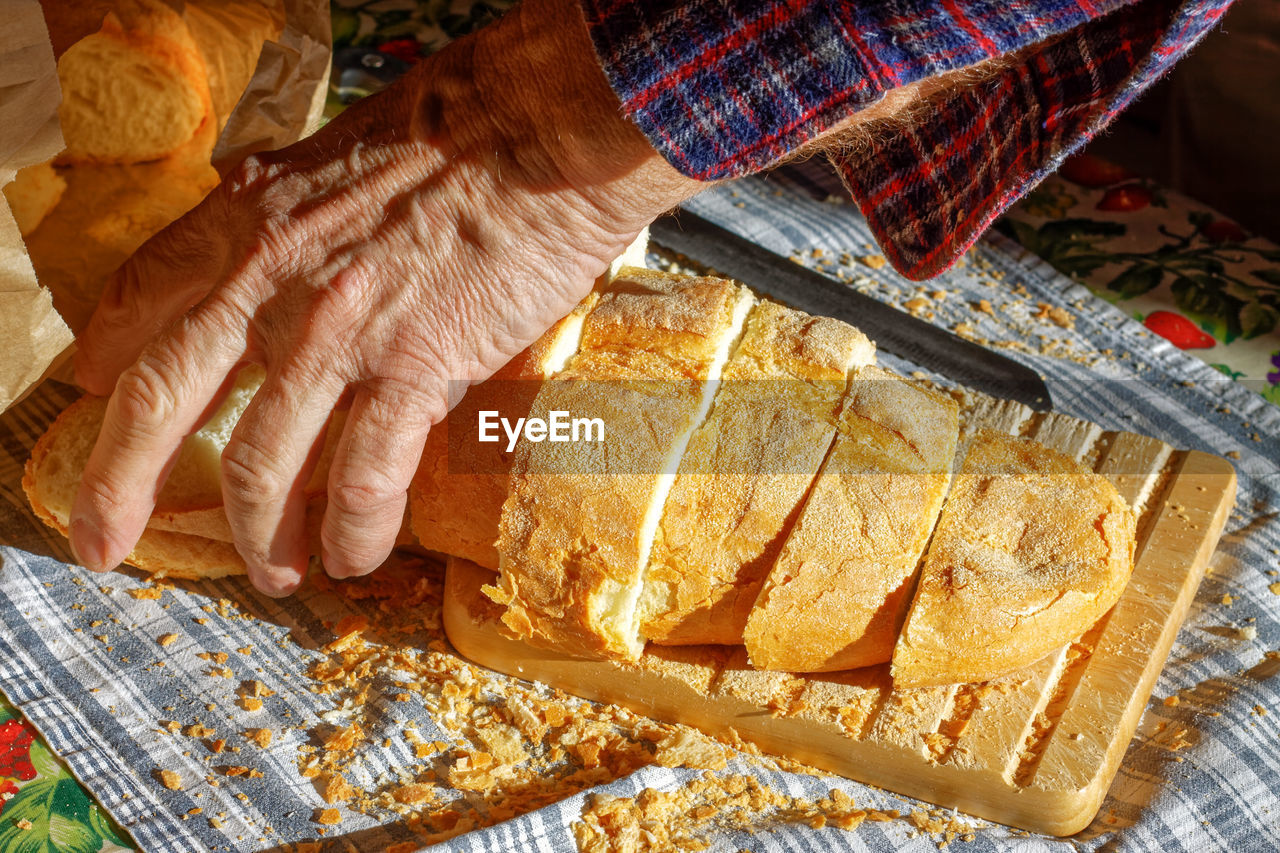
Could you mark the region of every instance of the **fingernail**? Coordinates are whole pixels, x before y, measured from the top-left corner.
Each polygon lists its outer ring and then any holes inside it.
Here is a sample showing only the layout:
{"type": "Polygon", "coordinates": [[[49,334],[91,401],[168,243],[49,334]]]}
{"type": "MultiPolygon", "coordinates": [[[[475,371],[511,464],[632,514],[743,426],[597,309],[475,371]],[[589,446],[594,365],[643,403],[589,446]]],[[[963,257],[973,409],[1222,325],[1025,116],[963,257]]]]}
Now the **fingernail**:
{"type": "Polygon", "coordinates": [[[251,573],[251,580],[254,586],[262,593],[273,598],[281,598],[289,596],[297,589],[301,582],[301,575],[295,570],[282,567],[265,567],[251,573]]]}
{"type": "Polygon", "coordinates": [[[102,572],[109,568],[104,562],[105,545],[100,531],[93,525],[83,519],[76,519],[71,522],[69,540],[72,552],[77,562],[82,566],[92,571],[102,572]]]}
{"type": "Polygon", "coordinates": [[[330,553],[328,549],[322,546],[320,560],[324,572],[332,578],[338,580],[343,580],[361,576],[367,573],[358,569],[354,564],[344,560],[337,559],[330,553]]]}

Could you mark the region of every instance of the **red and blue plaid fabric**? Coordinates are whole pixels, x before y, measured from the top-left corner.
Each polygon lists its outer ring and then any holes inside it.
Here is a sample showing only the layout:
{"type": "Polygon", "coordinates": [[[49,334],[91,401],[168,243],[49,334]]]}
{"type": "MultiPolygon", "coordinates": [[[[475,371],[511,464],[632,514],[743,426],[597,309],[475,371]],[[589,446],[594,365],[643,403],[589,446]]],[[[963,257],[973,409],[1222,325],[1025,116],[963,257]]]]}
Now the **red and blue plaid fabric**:
{"type": "Polygon", "coordinates": [[[857,149],[832,156],[893,266],[910,278],[928,278],[949,266],[1005,208],[1052,171],[1208,31],[1232,0],[954,0],[863,3],[811,0],[669,0],[641,3],[619,0],[584,0],[584,11],[596,51],[625,112],[663,156],[684,174],[707,181],[747,174],[765,168],[892,89],[940,73],[1020,51],[1019,60],[983,86],[963,88],[857,149]]]}

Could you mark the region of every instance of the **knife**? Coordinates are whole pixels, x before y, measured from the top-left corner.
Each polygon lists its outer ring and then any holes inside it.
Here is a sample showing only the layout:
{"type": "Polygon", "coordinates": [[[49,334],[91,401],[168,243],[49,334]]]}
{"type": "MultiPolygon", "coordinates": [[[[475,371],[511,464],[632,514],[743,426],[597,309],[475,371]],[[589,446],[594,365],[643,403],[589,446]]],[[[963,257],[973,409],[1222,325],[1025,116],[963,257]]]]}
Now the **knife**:
{"type": "Polygon", "coordinates": [[[837,318],[859,328],[882,349],[978,391],[1022,403],[1039,412],[1052,410],[1051,395],[1041,376],[1032,369],[1008,357],[970,342],[800,265],[703,218],[682,207],[673,214],[659,218],[650,227],[650,238],[660,245],[741,282],[759,292],[806,312],[837,318]]]}

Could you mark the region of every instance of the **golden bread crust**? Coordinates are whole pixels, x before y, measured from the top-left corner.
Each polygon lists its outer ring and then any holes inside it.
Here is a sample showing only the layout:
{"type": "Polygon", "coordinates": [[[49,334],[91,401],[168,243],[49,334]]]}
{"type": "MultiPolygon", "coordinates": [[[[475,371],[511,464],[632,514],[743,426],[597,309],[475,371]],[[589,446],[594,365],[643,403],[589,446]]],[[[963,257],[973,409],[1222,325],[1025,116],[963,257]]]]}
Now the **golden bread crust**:
{"type": "Polygon", "coordinates": [[[693,435],[676,476],[652,550],[641,601],[642,635],[652,641],[665,644],[738,644],[760,585],[777,555],[788,528],[835,435],[840,398],[845,391],[849,370],[874,359],[874,347],[859,330],[831,318],[818,318],[769,302],[760,302],[749,317],[743,339],[725,367],[721,385],[708,418],[693,435]]]}
{"type": "Polygon", "coordinates": [[[971,444],[930,545],[912,607],[893,655],[893,677],[900,687],[987,680],[1027,666],[1081,634],[1114,605],[1125,587],[1133,565],[1135,522],[1131,511],[1111,482],[1064,455],[1027,440],[993,433],[978,433],[971,444]]]}
{"type": "Polygon", "coordinates": [[[510,420],[527,417],[552,359],[560,357],[562,344],[576,349],[578,325],[596,303],[594,292],[530,346],[516,355],[489,379],[470,388],[447,418],[434,426],[429,434],[423,456],[409,489],[409,506],[412,530],[423,548],[467,559],[496,572],[500,566],[496,543],[503,504],[506,500],[514,452],[507,452],[507,441],[483,442],[475,441],[479,411],[496,411],[510,420]],[[450,438],[450,424],[466,430],[450,438]]]}
{"type": "Polygon", "coordinates": [[[752,664],[760,668],[799,672],[839,671],[889,661],[909,600],[910,587],[947,491],[958,433],[958,405],[948,397],[913,384],[877,367],[866,367],[853,378],[842,415],[840,433],[749,615],[743,638],[752,664]]]}
{"type": "Polygon", "coordinates": [[[661,493],[669,456],[699,418],[704,388],[718,351],[723,349],[744,292],[731,282],[712,278],[685,278],[631,268],[612,283],[585,321],[581,347],[568,366],[539,392],[532,415],[545,418],[553,409],[604,421],[605,441],[572,443],[524,442],[519,446],[500,526],[501,580],[490,593],[508,608],[502,620],[510,631],[531,643],[589,657],[638,658],[641,648],[633,610],[648,552],[646,521],[661,493]]]}

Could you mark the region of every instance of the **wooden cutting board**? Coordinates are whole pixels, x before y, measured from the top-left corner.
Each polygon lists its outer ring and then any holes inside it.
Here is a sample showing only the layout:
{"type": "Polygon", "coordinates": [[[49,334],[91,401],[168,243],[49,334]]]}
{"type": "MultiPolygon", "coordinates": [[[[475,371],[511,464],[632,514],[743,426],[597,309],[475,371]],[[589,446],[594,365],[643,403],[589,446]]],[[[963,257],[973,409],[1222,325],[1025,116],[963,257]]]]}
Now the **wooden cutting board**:
{"type": "Polygon", "coordinates": [[[751,670],[741,647],[650,647],[639,663],[621,664],[576,660],[503,637],[495,626],[501,610],[479,592],[495,576],[470,562],[450,559],[446,582],[444,624],[449,638],[463,655],[483,666],[521,678],[540,681],[584,698],[618,704],[650,717],[692,725],[712,734],[732,729],[764,750],[906,795],[1035,832],[1069,836],[1088,825],[1101,805],[1196,591],[1234,501],[1236,479],[1228,461],[1197,451],[1179,451],[1149,437],[1109,431],[1059,414],[1038,415],[1017,404],[975,396],[963,413],[966,430],[981,427],[1026,435],[1075,457],[1111,479],[1136,512],[1138,534],[1134,573],[1119,603],[1084,635],[1028,669],[998,681],[895,691],[885,665],[841,673],[800,676],[751,670]]]}

